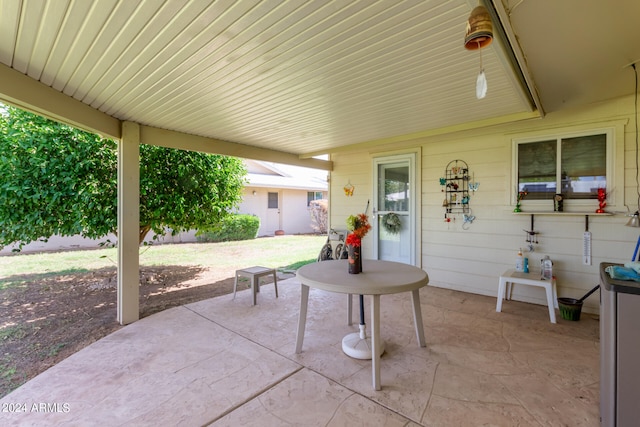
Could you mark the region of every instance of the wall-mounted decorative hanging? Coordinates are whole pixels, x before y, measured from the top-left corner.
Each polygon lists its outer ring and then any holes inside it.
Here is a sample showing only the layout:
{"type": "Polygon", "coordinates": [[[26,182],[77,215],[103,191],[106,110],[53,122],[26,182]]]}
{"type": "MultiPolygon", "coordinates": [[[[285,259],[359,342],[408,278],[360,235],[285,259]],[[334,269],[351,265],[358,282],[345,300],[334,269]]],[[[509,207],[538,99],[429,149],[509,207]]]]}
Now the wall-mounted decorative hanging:
{"type": "Polygon", "coordinates": [[[530,252],[534,252],[534,244],[538,244],[538,236],[539,232],[534,230],[534,216],[532,213],[531,218],[531,225],[529,230],[524,229],[522,230],[526,233],[526,237],[525,240],[527,244],[528,251],[530,252]]]}
{"type": "Polygon", "coordinates": [[[445,176],[439,179],[439,182],[445,195],[445,197],[442,205],[445,209],[444,221],[448,223],[455,221],[456,216],[462,216],[463,220],[463,229],[467,229],[475,219],[475,216],[471,215],[470,202],[470,191],[477,191],[480,183],[474,182],[470,182],[470,177],[469,168],[466,162],[460,159],[449,162],[445,170],[445,176]]]}
{"type": "Polygon", "coordinates": [[[463,214],[463,221],[462,228],[465,230],[467,230],[473,222],[475,220],[475,216],[474,216],[470,214],[463,214]]]}
{"type": "Polygon", "coordinates": [[[345,195],[345,196],[349,197],[353,196],[354,191],[355,187],[352,185],[350,181],[343,187],[343,188],[345,195]]]}

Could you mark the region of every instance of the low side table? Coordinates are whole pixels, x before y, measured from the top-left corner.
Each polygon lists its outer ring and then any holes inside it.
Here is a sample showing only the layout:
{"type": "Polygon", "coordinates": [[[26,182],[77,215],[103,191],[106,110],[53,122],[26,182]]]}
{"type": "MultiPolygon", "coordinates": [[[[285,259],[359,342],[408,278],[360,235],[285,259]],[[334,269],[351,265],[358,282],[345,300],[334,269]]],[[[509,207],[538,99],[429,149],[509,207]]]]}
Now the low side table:
{"type": "Polygon", "coordinates": [[[233,294],[233,299],[235,299],[237,289],[238,279],[240,277],[245,277],[249,279],[251,283],[253,305],[256,305],[257,299],[257,292],[259,292],[259,278],[270,275],[273,276],[276,298],[278,298],[277,277],[275,269],[258,266],[254,266],[236,271],[233,294]]]}
{"type": "Polygon", "coordinates": [[[503,273],[499,279],[499,283],[496,308],[496,312],[501,312],[503,299],[510,300],[511,298],[512,288],[514,284],[518,284],[542,287],[545,289],[550,319],[551,323],[556,323],[555,308],[558,308],[557,299],[557,293],[556,280],[555,276],[550,280],[542,280],[538,274],[526,273],[512,269],[503,273]]]}

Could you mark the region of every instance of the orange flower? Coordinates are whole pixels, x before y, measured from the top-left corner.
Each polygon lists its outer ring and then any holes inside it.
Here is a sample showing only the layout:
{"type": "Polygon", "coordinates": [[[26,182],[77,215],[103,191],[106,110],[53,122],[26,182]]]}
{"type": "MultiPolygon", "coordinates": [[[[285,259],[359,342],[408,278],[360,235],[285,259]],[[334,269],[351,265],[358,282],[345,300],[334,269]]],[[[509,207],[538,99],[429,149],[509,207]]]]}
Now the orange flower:
{"type": "Polygon", "coordinates": [[[347,236],[346,240],[346,244],[349,246],[360,247],[361,245],[361,238],[356,235],[355,233],[352,233],[347,236]]]}

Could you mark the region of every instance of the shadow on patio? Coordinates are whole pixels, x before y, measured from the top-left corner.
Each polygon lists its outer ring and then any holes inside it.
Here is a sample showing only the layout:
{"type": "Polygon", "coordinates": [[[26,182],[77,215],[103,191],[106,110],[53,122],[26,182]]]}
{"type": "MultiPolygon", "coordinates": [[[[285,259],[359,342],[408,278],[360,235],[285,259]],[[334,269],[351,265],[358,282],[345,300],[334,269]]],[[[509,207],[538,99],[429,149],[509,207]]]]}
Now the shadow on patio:
{"type": "Polygon", "coordinates": [[[409,293],[381,297],[381,335],[387,346],[381,361],[382,391],[373,391],[370,361],[351,359],[340,350],[343,336],[357,330],[357,325],[347,326],[347,296],[311,289],[303,353],[295,355],[295,341],[301,289],[296,278],[278,282],[279,298],[275,298],[272,284],[262,286],[256,307],[251,305],[251,291],[240,291],[235,299],[227,295],[163,311],[128,326],[87,347],[32,380],[0,401],[3,411],[4,425],[149,425],[282,426],[398,425],[457,426],[469,425],[528,426],[550,425],[599,426],[599,346],[597,317],[583,313],[581,321],[550,324],[546,306],[514,302],[505,303],[502,313],[495,313],[495,298],[430,287],[420,289],[427,348],[417,347],[409,293]]]}

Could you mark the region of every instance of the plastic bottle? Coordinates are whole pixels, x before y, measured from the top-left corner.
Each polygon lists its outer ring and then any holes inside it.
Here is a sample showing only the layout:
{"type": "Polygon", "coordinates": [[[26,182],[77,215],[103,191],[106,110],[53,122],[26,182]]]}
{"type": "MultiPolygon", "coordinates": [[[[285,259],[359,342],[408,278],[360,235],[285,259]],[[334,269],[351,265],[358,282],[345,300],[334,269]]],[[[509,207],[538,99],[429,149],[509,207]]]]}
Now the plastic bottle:
{"type": "Polygon", "coordinates": [[[519,249],[516,260],[516,271],[520,271],[520,272],[524,271],[524,260],[521,248],[519,248],[519,249]]]}
{"type": "Polygon", "coordinates": [[[524,273],[529,273],[529,260],[526,256],[523,261],[524,261],[523,268],[524,273]]]}
{"type": "Polygon", "coordinates": [[[546,256],[541,260],[541,279],[546,280],[551,280],[553,276],[552,270],[552,266],[553,264],[551,260],[548,255],[544,255],[546,256]]]}

